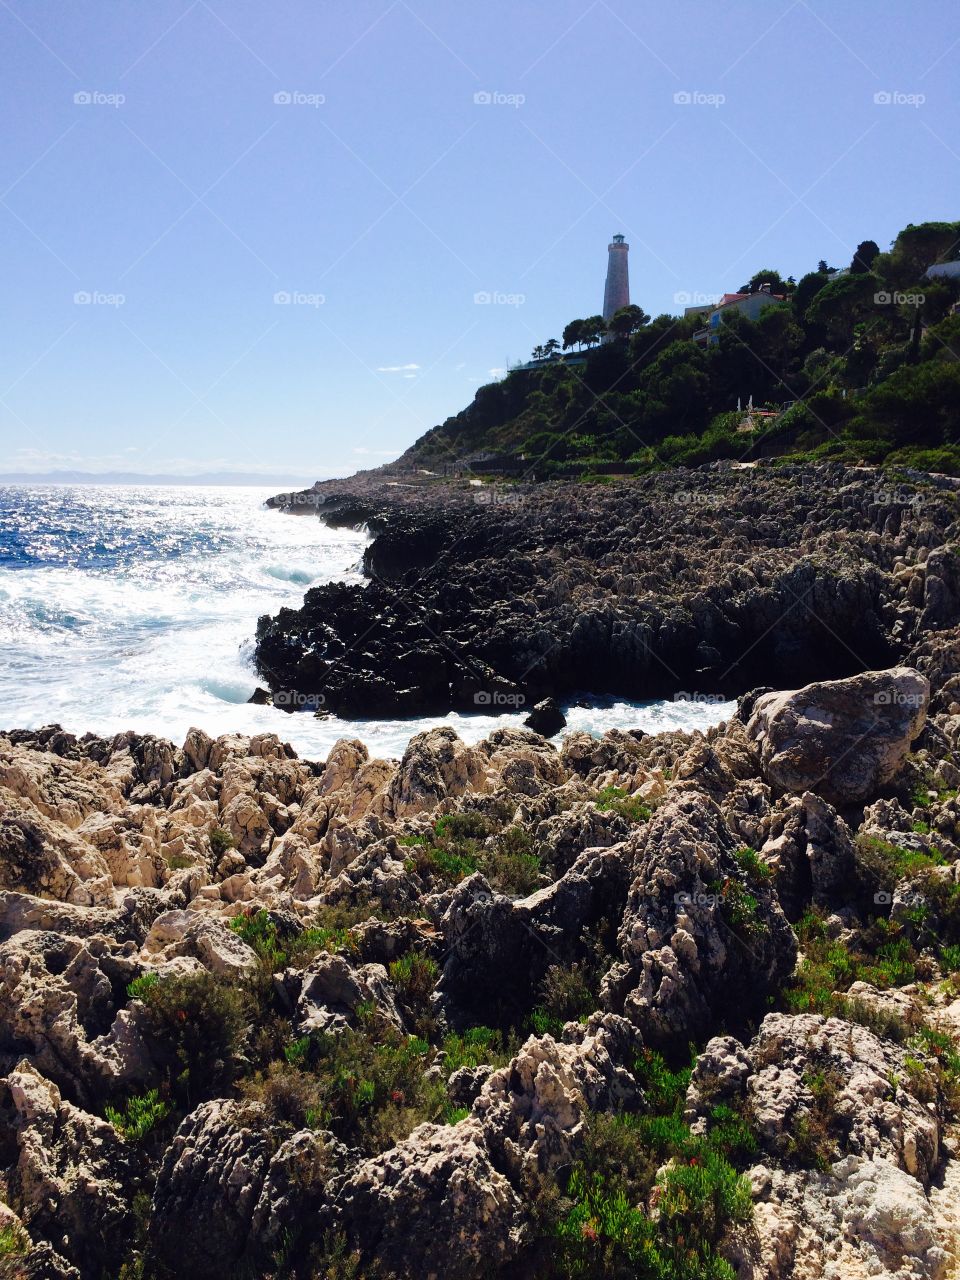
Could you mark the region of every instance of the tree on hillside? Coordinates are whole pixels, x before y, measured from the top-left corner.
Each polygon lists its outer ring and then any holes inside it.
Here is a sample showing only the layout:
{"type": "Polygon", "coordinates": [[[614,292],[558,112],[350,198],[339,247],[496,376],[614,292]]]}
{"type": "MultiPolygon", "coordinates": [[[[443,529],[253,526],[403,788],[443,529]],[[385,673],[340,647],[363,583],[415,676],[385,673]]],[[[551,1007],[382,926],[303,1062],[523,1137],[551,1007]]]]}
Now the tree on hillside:
{"type": "Polygon", "coordinates": [[[807,309],[806,318],[810,323],[823,326],[830,341],[839,347],[846,348],[851,343],[855,325],[869,315],[877,316],[877,305],[874,300],[880,289],[880,283],[876,276],[869,274],[849,274],[828,282],[815,296],[807,309]]]}
{"type": "Polygon", "coordinates": [[[644,327],[650,320],[650,316],[645,313],[642,308],[633,303],[618,310],[607,324],[607,332],[618,339],[626,339],[644,327]]]}
{"type": "Polygon", "coordinates": [[[584,320],[578,319],[572,321],[565,326],[562,335],[562,341],[563,349],[566,350],[576,344],[579,350],[583,342],[583,334],[584,320]]]}
{"type": "Polygon", "coordinates": [[[935,446],[956,443],[960,438],[960,366],[951,362],[930,362],[902,367],[858,401],[859,414],[856,428],[869,438],[879,439],[894,447],[912,444],[935,446]]]}
{"type": "Polygon", "coordinates": [[[740,287],[738,292],[752,294],[764,291],[774,294],[785,294],[790,291],[788,285],[779,272],[774,269],[761,269],[752,276],[748,283],[740,287]],[[765,291],[764,286],[770,286],[765,291]]]}
{"type": "Polygon", "coordinates": [[[851,274],[863,274],[871,271],[875,260],[880,252],[879,247],[873,240],[866,240],[857,245],[850,267],[851,274]]]}
{"type": "Polygon", "coordinates": [[[606,323],[601,315],[595,315],[586,318],[582,323],[581,340],[585,345],[590,346],[598,344],[606,331],[606,323]]]}
{"type": "Polygon", "coordinates": [[[538,345],[533,348],[531,355],[534,361],[541,360],[544,356],[544,348],[542,345],[538,345]]]}
{"type": "Polygon", "coordinates": [[[545,358],[552,358],[561,348],[560,342],[554,338],[550,338],[544,345],[542,349],[545,358]]]}
{"type": "Polygon", "coordinates": [[[889,255],[882,255],[882,272],[880,265],[876,268],[893,287],[902,289],[919,282],[930,265],[955,260],[960,256],[960,222],[928,222],[916,225],[910,224],[898,234],[889,255]]]}
{"type": "Polygon", "coordinates": [[[921,346],[921,359],[960,363],[960,314],[950,314],[936,325],[926,330],[923,336],[921,346]]]}

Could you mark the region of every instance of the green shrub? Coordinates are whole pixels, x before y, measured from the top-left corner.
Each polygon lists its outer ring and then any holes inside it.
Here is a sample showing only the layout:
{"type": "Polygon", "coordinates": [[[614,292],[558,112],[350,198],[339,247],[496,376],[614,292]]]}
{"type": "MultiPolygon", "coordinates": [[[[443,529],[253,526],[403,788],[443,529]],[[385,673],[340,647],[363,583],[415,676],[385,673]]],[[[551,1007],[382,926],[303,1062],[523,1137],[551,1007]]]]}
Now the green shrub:
{"type": "MultiPolygon", "coordinates": [[[[748,1222],[753,1211],[749,1185],[710,1140],[695,1139],[676,1115],[606,1116],[592,1114],[587,1117],[582,1155],[570,1174],[565,1196],[553,1212],[552,1232],[556,1262],[562,1275],[630,1280],[733,1280],[734,1271],[716,1252],[735,1226],[748,1222]],[[656,1184],[657,1214],[651,1218],[642,1208],[656,1184]],[[656,1171],[666,1158],[670,1163],[659,1176],[656,1171]]],[[[729,1141],[730,1118],[722,1117],[729,1141]]]]}
{"type": "Polygon", "coordinates": [[[453,841],[468,839],[483,839],[489,834],[489,824],[482,814],[474,812],[465,812],[442,816],[435,825],[434,831],[436,836],[442,840],[447,839],[453,841]]]}
{"type": "Polygon", "coordinates": [[[651,808],[636,797],[629,795],[625,789],[615,786],[608,786],[598,792],[595,801],[597,809],[602,812],[614,812],[629,822],[638,823],[647,821],[651,815],[651,808]]]}
{"type": "Polygon", "coordinates": [[[474,1067],[487,1064],[497,1067],[505,1065],[516,1053],[519,1046],[515,1040],[506,1040],[502,1032],[482,1025],[466,1029],[462,1034],[450,1033],[444,1038],[441,1047],[443,1067],[447,1076],[463,1067],[474,1067]]]}
{"type": "Polygon", "coordinates": [[[241,913],[231,918],[229,927],[248,945],[255,951],[265,969],[271,974],[286,966],[286,953],[280,946],[277,926],[266,911],[261,909],[252,914],[241,913]]]}
{"type": "Polygon", "coordinates": [[[140,1141],[168,1115],[170,1109],[168,1104],[160,1099],[158,1090],[152,1089],[143,1095],[130,1097],[121,1110],[108,1105],[105,1109],[106,1118],[127,1140],[140,1141]]]}
{"type": "Polygon", "coordinates": [[[24,1229],[15,1224],[0,1226],[0,1258],[5,1258],[26,1255],[30,1250],[30,1238],[24,1229]]]}
{"type": "Polygon", "coordinates": [[[659,1114],[674,1113],[681,1110],[691,1076],[691,1068],[687,1067],[677,1071],[670,1070],[660,1053],[645,1048],[634,1064],[634,1073],[645,1095],[649,1109],[659,1114]]]}
{"type": "MultiPolygon", "coordinates": [[[[666,1237],[670,1247],[666,1252],[678,1260],[684,1257],[716,1266],[715,1248],[721,1243],[729,1225],[748,1221],[752,1215],[752,1198],[749,1184],[720,1154],[708,1148],[702,1148],[694,1154],[677,1158],[657,1180],[660,1188],[658,1234],[666,1237]]],[[[732,1268],[724,1264],[727,1274],[733,1276],[732,1268]]]]}
{"type": "Polygon", "coordinates": [[[345,1233],[329,1229],[324,1234],[320,1243],[312,1247],[309,1256],[310,1268],[309,1275],[317,1280],[362,1280],[363,1274],[361,1270],[362,1256],[359,1250],[351,1247],[345,1233]]]}
{"type": "MultiPolygon", "coordinates": [[[[935,1097],[938,1085],[942,1092],[949,1111],[955,1115],[960,1107],[960,1055],[952,1038],[946,1033],[924,1025],[919,1028],[911,1044],[916,1050],[925,1053],[933,1062],[933,1093],[935,1097]]],[[[924,1066],[924,1074],[929,1075],[929,1070],[924,1066]]]]}
{"type": "Polygon", "coordinates": [[[729,1106],[723,1105],[715,1105],[710,1110],[708,1120],[708,1140],[712,1149],[739,1168],[757,1154],[758,1146],[756,1135],[742,1115],[729,1106]]]}
{"type": "Polygon", "coordinates": [[[521,827],[512,825],[495,838],[493,849],[489,851],[485,849],[481,857],[481,869],[486,875],[493,887],[504,893],[525,897],[539,888],[541,873],[540,859],[533,851],[533,838],[521,827]]]}
{"type": "Polygon", "coordinates": [[[437,878],[446,883],[456,883],[478,871],[482,872],[496,890],[513,895],[527,895],[540,884],[540,863],[533,851],[533,840],[521,827],[511,826],[492,839],[494,823],[476,812],[445,815],[437,821],[431,833],[401,837],[399,842],[410,850],[406,869],[429,879],[437,878]]]}
{"type": "Polygon", "coordinates": [[[430,956],[414,950],[407,952],[389,965],[389,976],[399,996],[408,1003],[419,1005],[426,1005],[435,987],[439,972],[437,964],[430,956]]]}
{"type": "Polygon", "coordinates": [[[884,888],[892,889],[898,882],[929,870],[935,866],[944,865],[945,859],[937,852],[905,848],[872,836],[858,835],[855,841],[860,861],[884,888]]]}
{"type": "Polygon", "coordinates": [[[214,825],[210,830],[208,836],[208,841],[211,852],[219,858],[229,850],[236,847],[236,842],[233,836],[226,829],[214,825]]]}
{"type": "Polygon", "coordinates": [[[818,1169],[827,1173],[831,1162],[838,1156],[838,1139],[849,1127],[849,1123],[838,1115],[836,1108],[837,1096],[844,1082],[841,1073],[835,1068],[828,1066],[823,1069],[808,1072],[802,1077],[812,1099],[805,1112],[795,1117],[791,1126],[788,1145],[788,1158],[802,1167],[818,1169]]]}
{"type": "Polygon", "coordinates": [[[712,882],[709,886],[710,893],[717,895],[720,900],[720,913],[732,931],[743,940],[748,943],[757,941],[766,933],[767,927],[760,917],[758,899],[752,894],[736,879],[728,878],[723,881],[712,882]]]}
{"type": "Polygon", "coordinates": [[[169,1084],[173,1096],[186,1106],[192,1106],[206,1097],[214,1096],[235,1079],[243,1064],[242,1052],[248,1024],[253,1015],[250,998],[234,985],[204,970],[196,973],[164,975],[137,993],[147,1009],[152,1031],[167,1055],[169,1084]]]}
{"type": "Polygon", "coordinates": [[[252,914],[241,913],[231,919],[230,926],[257,954],[267,972],[274,973],[290,965],[301,968],[321,952],[356,951],[356,942],[351,932],[352,926],[378,915],[367,903],[356,907],[325,906],[319,909],[312,924],[297,933],[293,933],[281,939],[280,932],[267,911],[259,910],[252,914]]]}
{"type": "Polygon", "coordinates": [[[798,968],[783,989],[782,998],[787,1009],[795,1013],[814,1012],[829,1016],[853,1016],[859,1013],[858,1021],[864,1021],[865,1010],[846,999],[843,994],[855,981],[863,981],[882,989],[905,985],[917,980],[916,952],[900,926],[882,917],[874,920],[861,932],[858,940],[841,942],[827,937],[822,919],[811,911],[802,918],[797,927],[802,953],[798,968]]]}
{"type": "Polygon", "coordinates": [[[752,883],[760,885],[769,882],[773,875],[772,868],[764,862],[755,849],[744,847],[737,851],[734,856],[738,864],[745,872],[752,883]]]}
{"type": "Polygon", "coordinates": [[[420,1122],[442,1120],[449,1107],[443,1080],[424,1077],[431,1050],[429,1044],[421,1038],[407,1036],[372,1013],[359,1028],[346,1028],[333,1034],[311,1036],[306,1051],[298,1046],[294,1054],[296,1061],[276,1062],[242,1083],[243,1096],[262,1102],[276,1119],[298,1127],[329,1128],[343,1141],[373,1155],[407,1136],[420,1122]]]}
{"type": "Polygon", "coordinates": [[[127,987],[127,993],[130,998],[135,999],[145,1000],[150,990],[159,980],[159,974],[155,971],[148,971],[131,981],[127,987]]]}
{"type": "Polygon", "coordinates": [[[558,1038],[566,1022],[584,1019],[597,1008],[597,996],[585,965],[575,963],[569,966],[553,965],[548,969],[540,986],[540,999],[530,1016],[530,1024],[536,1034],[550,1034],[558,1038]]]}

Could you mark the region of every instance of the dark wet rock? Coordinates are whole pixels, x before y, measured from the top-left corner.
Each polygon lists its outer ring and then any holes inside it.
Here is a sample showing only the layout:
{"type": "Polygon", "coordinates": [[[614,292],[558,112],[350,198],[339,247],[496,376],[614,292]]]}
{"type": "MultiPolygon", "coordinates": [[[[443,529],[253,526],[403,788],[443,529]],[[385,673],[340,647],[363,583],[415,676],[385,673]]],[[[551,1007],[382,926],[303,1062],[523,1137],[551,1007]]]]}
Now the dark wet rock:
{"type": "Polygon", "coordinates": [[[533,731],[547,738],[555,736],[567,724],[566,719],[555,700],[550,697],[537,703],[524,721],[524,725],[533,731]]]}
{"type": "MultiPolygon", "coordinates": [[[[896,536],[886,534],[890,509],[876,501],[876,476],[833,464],[776,469],[666,472],[606,489],[599,486],[535,486],[519,504],[489,507],[455,485],[405,488],[358,477],[355,483],[378,514],[375,537],[364,557],[370,580],[364,587],[332,584],[308,591],[302,607],[259,620],[257,658],[269,687],[325,693],[327,709],[343,715],[409,715],[529,706],[547,697],[562,699],[582,689],[639,699],[674,694],[681,689],[735,696],[751,685],[783,688],[901,661],[923,631],[956,625],[960,603],[955,556],[947,545],[956,512],[948,494],[900,512],[896,536]],[[906,566],[903,554],[913,540],[923,546],[925,563],[906,566]],[[678,500],[693,492],[706,498],[676,520],[678,500]]],[[[351,483],[331,482],[329,496],[347,497],[351,483]]]]}

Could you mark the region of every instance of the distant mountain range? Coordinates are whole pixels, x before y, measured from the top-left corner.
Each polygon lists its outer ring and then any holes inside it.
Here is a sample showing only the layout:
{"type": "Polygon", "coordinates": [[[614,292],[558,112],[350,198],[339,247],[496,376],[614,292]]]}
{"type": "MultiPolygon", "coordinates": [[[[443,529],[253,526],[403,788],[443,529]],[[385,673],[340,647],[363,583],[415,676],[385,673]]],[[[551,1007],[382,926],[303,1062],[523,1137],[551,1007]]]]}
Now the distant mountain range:
{"type": "Polygon", "coordinates": [[[131,472],[108,472],[96,473],[64,470],[41,473],[0,473],[0,485],[13,484],[167,485],[174,486],[275,486],[278,490],[287,487],[306,488],[319,479],[330,478],[312,473],[288,474],[262,474],[227,472],[214,472],[192,475],[160,474],[146,474],[131,472]]]}

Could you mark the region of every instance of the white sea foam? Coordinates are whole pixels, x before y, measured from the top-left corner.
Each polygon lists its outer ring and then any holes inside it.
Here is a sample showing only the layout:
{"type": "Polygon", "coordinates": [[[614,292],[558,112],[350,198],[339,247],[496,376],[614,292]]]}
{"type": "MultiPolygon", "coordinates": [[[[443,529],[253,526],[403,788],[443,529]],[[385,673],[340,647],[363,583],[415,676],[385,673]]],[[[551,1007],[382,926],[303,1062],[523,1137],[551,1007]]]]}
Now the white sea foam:
{"type": "MultiPolygon", "coordinates": [[[[307,758],[323,758],[338,737],[360,737],[376,755],[398,756],[412,735],[439,723],[450,725],[468,742],[476,742],[497,726],[522,724],[523,714],[431,717],[409,720],[325,720],[246,702],[258,681],[253,665],[253,638],[258,615],[300,603],[309,586],[337,579],[361,583],[358,567],[367,536],[357,531],[329,529],[314,517],[284,515],[261,506],[270,491],[245,488],[87,488],[4,489],[0,532],[0,728],[34,728],[57,721],[72,732],[108,735],[127,729],[159,734],[179,743],[193,724],[212,734],[275,732],[307,758]]],[[[568,730],[702,728],[729,716],[733,705],[670,701],[641,704],[597,701],[567,709],[568,730]]]]}

